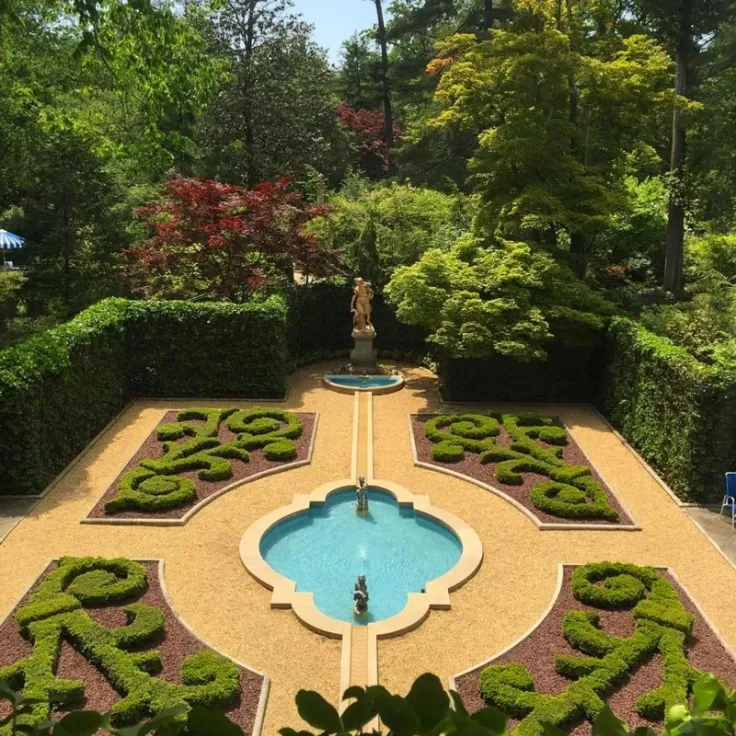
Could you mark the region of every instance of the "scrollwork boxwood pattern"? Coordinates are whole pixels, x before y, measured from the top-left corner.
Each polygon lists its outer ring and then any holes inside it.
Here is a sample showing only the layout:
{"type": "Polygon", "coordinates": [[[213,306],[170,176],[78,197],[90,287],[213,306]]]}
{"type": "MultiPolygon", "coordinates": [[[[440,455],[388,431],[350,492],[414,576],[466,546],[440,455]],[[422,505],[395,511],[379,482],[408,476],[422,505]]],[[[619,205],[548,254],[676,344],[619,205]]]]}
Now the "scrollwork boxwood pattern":
{"type": "Polygon", "coordinates": [[[584,720],[593,721],[605,706],[604,700],[655,654],[662,655],[662,684],[636,698],[636,710],[643,718],[660,721],[671,706],[686,703],[693,683],[702,673],[690,664],[687,657],[687,647],[694,619],[685,609],[672,583],[653,568],[621,563],[604,562],[577,567],[570,579],[574,598],[592,607],[607,610],[631,610],[634,620],[634,632],[628,637],[613,636],[600,629],[600,614],[589,610],[571,610],[563,620],[563,636],[578,655],[559,654],[555,659],[555,671],[572,682],[564,691],[556,695],[536,692],[534,680],[525,667],[519,664],[501,664],[488,666],[480,675],[479,690],[485,700],[521,720],[513,736],[543,736],[542,722],[562,727],[584,720]]]}
{"type": "MultiPolygon", "coordinates": [[[[15,616],[22,634],[33,647],[28,657],[0,669],[0,681],[38,701],[20,722],[29,725],[46,721],[55,707],[84,707],[85,682],[59,678],[56,673],[62,642],[67,641],[92,665],[101,672],[121,697],[111,708],[111,718],[114,725],[134,724],[166,708],[184,704],[223,708],[233,703],[240,692],[240,671],[234,663],[215,652],[204,650],[183,659],[181,666],[181,683],[168,682],[155,676],[163,668],[159,652],[151,647],[165,635],[165,615],[160,609],[136,602],[148,588],[147,571],[143,564],[127,559],[81,558],[67,557],[60,560],[57,568],[47,574],[26,604],[18,609],[15,616]],[[128,624],[110,629],[94,620],[87,609],[94,606],[112,606],[123,605],[128,624]]],[[[10,734],[10,724],[0,727],[0,736],[10,734]]]]}
{"type": "Polygon", "coordinates": [[[198,479],[205,482],[225,481],[233,476],[232,460],[249,463],[251,450],[262,450],[265,457],[270,461],[288,462],[297,456],[296,440],[303,433],[303,423],[297,414],[282,410],[266,408],[230,409],[190,409],[178,412],[176,422],[164,423],[157,428],[157,439],[163,443],[163,456],[158,459],[144,459],[133,469],[124,474],[119,481],[116,494],[105,506],[106,514],[115,514],[123,511],[156,512],[180,507],[195,502],[197,497],[195,481],[180,474],[189,471],[198,471],[198,479]],[[221,442],[218,436],[223,422],[236,438],[229,442],[221,442]]]}
{"type": "Polygon", "coordinates": [[[563,448],[568,442],[566,431],[551,418],[536,414],[489,414],[466,413],[462,414],[434,416],[423,424],[425,436],[433,443],[432,456],[435,461],[445,463],[460,462],[467,452],[478,454],[480,464],[496,463],[495,476],[502,485],[521,485],[523,481],[522,473],[533,473],[548,477],[548,481],[538,483],[531,489],[531,501],[535,507],[553,516],[572,519],[618,521],[619,515],[611,505],[603,488],[593,477],[589,466],[568,464],[563,458],[563,448]],[[502,447],[495,442],[503,427],[511,439],[510,447],[502,447]]]}

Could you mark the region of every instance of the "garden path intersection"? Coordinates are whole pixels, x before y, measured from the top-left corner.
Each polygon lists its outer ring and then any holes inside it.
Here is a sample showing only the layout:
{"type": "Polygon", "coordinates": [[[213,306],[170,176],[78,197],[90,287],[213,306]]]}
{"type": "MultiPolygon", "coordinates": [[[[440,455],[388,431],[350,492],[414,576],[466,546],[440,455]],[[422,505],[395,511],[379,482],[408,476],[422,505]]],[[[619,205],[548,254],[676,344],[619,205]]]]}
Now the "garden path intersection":
{"type": "Polygon", "coordinates": [[[322,387],[321,377],[331,366],[313,365],[294,375],[287,401],[273,405],[291,412],[319,414],[311,463],[243,483],[213,500],[180,526],[80,524],[169,410],[197,407],[254,407],[260,403],[239,401],[137,401],[129,407],[0,544],[0,617],[5,618],[51,560],[68,555],[163,560],[166,590],[173,609],[200,638],[220,652],[271,678],[262,732],[271,736],[281,727],[299,725],[293,696],[300,687],[336,697],[347,681],[360,685],[376,680],[391,690],[405,693],[417,675],[431,670],[446,680],[504,652],[533,628],[557,598],[561,565],[581,565],[608,560],[670,569],[729,647],[736,646],[736,571],[593,409],[581,406],[450,406],[441,404],[434,376],[422,369],[406,369],[407,387],[388,396],[338,394],[322,387]],[[464,522],[480,540],[483,561],[449,597],[450,609],[432,610],[421,624],[399,636],[372,639],[367,626],[351,637],[352,647],[347,652],[342,639],[326,636],[305,626],[292,610],[272,608],[272,591],[247,572],[239,553],[244,533],[261,519],[293,503],[294,497],[360,473],[427,498],[432,507],[464,522]],[[531,410],[557,417],[640,530],[622,529],[542,528],[505,498],[463,478],[415,464],[415,447],[407,427],[409,415],[487,411],[492,409],[515,414],[531,410]]]}

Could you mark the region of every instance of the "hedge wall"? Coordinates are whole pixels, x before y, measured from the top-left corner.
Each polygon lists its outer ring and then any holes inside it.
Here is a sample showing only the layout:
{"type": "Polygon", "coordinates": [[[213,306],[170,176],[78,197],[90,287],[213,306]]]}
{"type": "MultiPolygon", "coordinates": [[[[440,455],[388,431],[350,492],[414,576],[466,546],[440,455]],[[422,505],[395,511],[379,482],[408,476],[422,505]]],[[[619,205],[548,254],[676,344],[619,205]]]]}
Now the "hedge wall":
{"type": "Polygon", "coordinates": [[[128,320],[129,390],[132,395],[152,397],[261,398],[279,398],[285,394],[288,356],[285,326],[286,308],[281,299],[272,298],[263,303],[247,304],[137,301],[128,303],[128,320]]]}
{"type": "Polygon", "coordinates": [[[277,398],[284,395],[287,370],[286,313],[282,300],[272,299],[257,305],[193,304],[182,302],[131,302],[120,299],[107,299],[85,311],[69,323],[0,352],[0,494],[31,494],[40,492],[133,397],[141,395],[175,397],[250,397],[277,398]]]}
{"type": "Polygon", "coordinates": [[[606,342],[606,369],[603,385],[602,405],[607,417],[653,466],[682,500],[703,502],[720,500],[723,494],[723,472],[736,469],[736,383],[713,367],[702,364],[682,348],[625,318],[617,318],[611,323],[606,342]]]}
{"type": "Polygon", "coordinates": [[[547,347],[548,359],[543,362],[522,363],[499,356],[486,359],[451,359],[442,361],[440,368],[443,399],[449,401],[570,402],[593,402],[598,394],[603,357],[603,339],[599,345],[588,348],[569,348],[555,342],[547,347]]]}
{"type": "MultiPolygon", "coordinates": [[[[351,287],[329,284],[317,284],[291,289],[288,295],[288,318],[289,352],[294,362],[301,363],[342,353],[347,354],[352,348],[352,317],[350,310],[352,291],[351,287]]],[[[427,348],[424,340],[426,332],[399,322],[394,311],[384,300],[381,294],[376,294],[373,304],[373,321],[377,331],[375,346],[379,353],[383,352],[425,355],[427,348]]]]}

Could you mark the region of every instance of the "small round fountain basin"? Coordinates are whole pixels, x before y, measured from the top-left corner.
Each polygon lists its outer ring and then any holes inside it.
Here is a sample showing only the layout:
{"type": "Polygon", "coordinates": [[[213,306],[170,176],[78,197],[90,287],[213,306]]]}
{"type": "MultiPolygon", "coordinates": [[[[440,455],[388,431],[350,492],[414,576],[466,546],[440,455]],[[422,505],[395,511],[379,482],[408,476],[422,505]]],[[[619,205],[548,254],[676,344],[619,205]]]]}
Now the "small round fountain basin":
{"type": "Polygon", "coordinates": [[[329,374],[324,376],[324,383],[331,389],[342,392],[351,393],[358,391],[370,391],[376,393],[389,393],[400,390],[404,385],[404,380],[402,376],[396,375],[351,375],[329,374]]]}
{"type": "Polygon", "coordinates": [[[261,556],[275,571],[296,582],[296,591],[313,593],[316,607],[330,617],[360,625],[389,618],[401,612],[407,603],[409,592],[421,593],[428,583],[451,570],[462,556],[462,545],[454,533],[438,522],[398,503],[389,492],[375,488],[368,489],[368,514],[357,515],[355,488],[345,488],[329,495],[325,503],[277,524],[262,537],[260,544],[261,556]],[[366,575],[369,597],[369,614],[359,618],[354,615],[352,594],[359,574],[366,575]]]}

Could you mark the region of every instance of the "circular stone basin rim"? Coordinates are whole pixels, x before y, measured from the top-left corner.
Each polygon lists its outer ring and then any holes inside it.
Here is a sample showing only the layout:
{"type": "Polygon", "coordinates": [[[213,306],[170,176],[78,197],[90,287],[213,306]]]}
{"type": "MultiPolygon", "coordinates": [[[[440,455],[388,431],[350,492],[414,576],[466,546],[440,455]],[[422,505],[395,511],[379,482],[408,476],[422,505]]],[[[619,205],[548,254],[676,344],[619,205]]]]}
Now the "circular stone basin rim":
{"type": "MultiPolygon", "coordinates": [[[[483,546],[480,538],[473,528],[462,519],[441,509],[433,507],[428,496],[414,494],[398,484],[371,479],[370,483],[393,496],[401,506],[413,505],[415,513],[430,517],[450,529],[461,542],[462,556],[451,570],[428,584],[425,593],[410,593],[406,607],[393,617],[370,623],[366,627],[371,634],[379,638],[396,636],[413,630],[425,620],[432,609],[446,610],[450,608],[450,592],[460,587],[476,573],[483,559],[483,546]]],[[[245,532],[240,543],[241,561],[250,575],[271,591],[271,608],[291,609],[308,629],[327,636],[340,638],[349,634],[352,624],[329,617],[316,607],[312,593],[296,591],[296,583],[277,572],[263,558],[260,551],[261,538],[276,524],[300,513],[308,512],[313,503],[323,503],[330,494],[356,485],[352,479],[327,483],[308,494],[296,494],[291,504],[277,509],[253,523],[245,532]]]]}
{"type": "Polygon", "coordinates": [[[368,391],[378,394],[386,394],[401,390],[405,384],[405,379],[400,375],[362,375],[340,374],[327,374],[323,376],[323,383],[330,389],[344,393],[353,393],[357,391],[368,391]]]}

